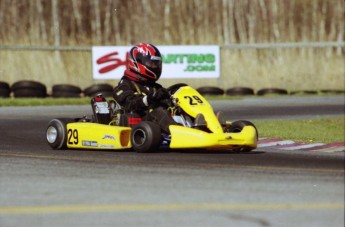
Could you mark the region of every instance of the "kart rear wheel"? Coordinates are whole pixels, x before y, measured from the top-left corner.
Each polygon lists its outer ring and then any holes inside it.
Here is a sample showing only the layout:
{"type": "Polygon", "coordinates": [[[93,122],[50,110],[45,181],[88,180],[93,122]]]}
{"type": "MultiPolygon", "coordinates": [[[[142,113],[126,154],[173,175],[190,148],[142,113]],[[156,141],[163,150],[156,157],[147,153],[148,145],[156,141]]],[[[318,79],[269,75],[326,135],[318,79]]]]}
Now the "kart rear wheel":
{"type": "MultiPolygon", "coordinates": [[[[241,132],[244,127],[247,126],[253,126],[255,129],[257,138],[258,140],[258,131],[256,127],[252,122],[244,120],[238,120],[240,121],[235,121],[230,124],[232,125],[227,126],[224,131],[227,132],[233,132],[231,133],[241,132]]],[[[241,147],[238,149],[234,149],[237,151],[246,152],[248,152],[254,149],[250,147],[241,147]]]]}
{"type": "Polygon", "coordinates": [[[161,140],[161,132],[160,128],[156,123],[147,121],[142,121],[134,126],[131,132],[131,142],[133,149],[137,152],[143,153],[146,152],[151,152],[157,150],[160,144],[161,140]]]}
{"type": "Polygon", "coordinates": [[[66,143],[67,145],[67,131],[66,127],[67,123],[70,123],[75,121],[72,119],[52,119],[48,124],[48,126],[46,132],[46,138],[48,143],[53,149],[58,150],[67,148],[66,143]]]}

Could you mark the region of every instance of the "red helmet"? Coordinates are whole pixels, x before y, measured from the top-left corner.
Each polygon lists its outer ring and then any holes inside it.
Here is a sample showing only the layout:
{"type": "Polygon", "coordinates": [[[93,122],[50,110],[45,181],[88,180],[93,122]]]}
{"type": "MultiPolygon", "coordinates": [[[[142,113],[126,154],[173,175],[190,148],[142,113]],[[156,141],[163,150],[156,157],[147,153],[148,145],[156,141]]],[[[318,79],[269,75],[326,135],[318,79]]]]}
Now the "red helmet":
{"type": "Polygon", "coordinates": [[[127,56],[127,60],[129,72],[126,73],[126,76],[130,79],[136,81],[152,82],[157,81],[160,77],[162,70],[162,58],[160,53],[158,49],[154,45],[146,43],[139,43],[132,48],[127,56]]]}

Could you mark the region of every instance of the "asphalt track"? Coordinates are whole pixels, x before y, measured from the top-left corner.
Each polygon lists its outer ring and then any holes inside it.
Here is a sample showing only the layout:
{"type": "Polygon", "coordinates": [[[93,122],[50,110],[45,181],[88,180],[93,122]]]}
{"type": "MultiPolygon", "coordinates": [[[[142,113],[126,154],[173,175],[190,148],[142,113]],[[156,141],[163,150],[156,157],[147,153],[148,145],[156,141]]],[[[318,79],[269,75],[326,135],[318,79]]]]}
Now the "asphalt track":
{"type": "MultiPolygon", "coordinates": [[[[88,106],[60,106],[56,107],[0,107],[0,223],[0,227],[19,226],[344,226],[344,153],[309,152],[277,150],[259,148],[250,153],[237,153],[226,151],[177,151],[140,154],[129,151],[101,151],[75,150],[55,151],[50,149],[45,140],[45,130],[49,119],[57,117],[77,117],[84,114],[92,114],[88,106]]],[[[249,98],[242,100],[211,102],[215,110],[221,110],[231,119],[305,118],[325,116],[344,116],[344,96],[325,96],[297,98],[286,97],[278,98],[249,98]]]]}

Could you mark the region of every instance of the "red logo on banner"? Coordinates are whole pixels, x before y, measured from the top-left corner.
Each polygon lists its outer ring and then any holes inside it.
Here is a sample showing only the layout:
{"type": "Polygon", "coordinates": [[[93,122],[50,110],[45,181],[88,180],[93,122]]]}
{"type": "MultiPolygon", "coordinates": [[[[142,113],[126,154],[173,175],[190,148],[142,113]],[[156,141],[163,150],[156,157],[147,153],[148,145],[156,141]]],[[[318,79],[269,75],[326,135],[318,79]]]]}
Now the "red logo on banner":
{"type": "Polygon", "coordinates": [[[121,66],[125,66],[127,65],[127,61],[126,60],[129,53],[127,51],[126,55],[125,60],[121,60],[120,58],[116,57],[118,54],[118,52],[112,52],[108,54],[99,58],[96,62],[96,63],[100,65],[104,63],[111,62],[113,62],[113,64],[108,65],[100,69],[99,68],[99,73],[105,73],[115,69],[121,66]]]}

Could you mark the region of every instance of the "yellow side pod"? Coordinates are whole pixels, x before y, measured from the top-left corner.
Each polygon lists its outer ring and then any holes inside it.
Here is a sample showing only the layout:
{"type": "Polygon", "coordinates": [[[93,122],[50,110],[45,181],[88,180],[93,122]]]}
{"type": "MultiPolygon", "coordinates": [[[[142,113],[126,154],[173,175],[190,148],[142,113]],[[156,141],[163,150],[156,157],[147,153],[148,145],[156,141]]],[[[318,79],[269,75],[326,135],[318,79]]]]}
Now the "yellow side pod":
{"type": "Polygon", "coordinates": [[[257,136],[255,128],[252,126],[245,126],[241,132],[235,133],[208,133],[197,129],[182,127],[184,126],[171,125],[169,128],[171,133],[171,137],[170,148],[209,148],[230,149],[235,148],[240,146],[249,147],[255,149],[257,146],[257,136]]]}
{"type": "Polygon", "coordinates": [[[96,149],[120,149],[131,148],[130,139],[131,128],[127,127],[113,126],[101,124],[87,122],[83,123],[76,122],[67,124],[67,147],[70,148],[96,149]]]}

